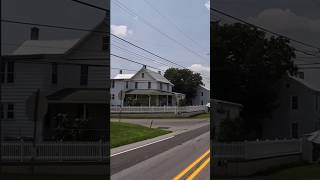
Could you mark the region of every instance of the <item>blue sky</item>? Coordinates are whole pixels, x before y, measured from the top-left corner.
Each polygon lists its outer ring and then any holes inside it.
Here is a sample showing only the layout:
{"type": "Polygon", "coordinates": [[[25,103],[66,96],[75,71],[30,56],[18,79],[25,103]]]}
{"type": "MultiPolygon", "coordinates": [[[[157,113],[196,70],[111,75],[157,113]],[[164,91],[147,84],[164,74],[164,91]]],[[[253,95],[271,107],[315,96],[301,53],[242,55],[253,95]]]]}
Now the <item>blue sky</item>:
{"type": "MultiPolygon", "coordinates": [[[[163,0],[159,1],[153,0],[111,0],[111,29],[112,33],[132,42],[159,55],[186,67],[203,74],[204,83],[209,87],[210,69],[210,58],[209,54],[210,46],[210,23],[208,5],[208,0],[163,0]],[[145,20],[154,27],[180,43],[180,45],[146,24],[145,20]],[[156,12],[158,11],[162,14],[160,15],[156,12]],[[165,19],[161,15],[166,17],[165,19]]],[[[135,48],[131,47],[113,37],[111,40],[111,52],[118,55],[164,70],[170,67],[176,67],[176,66],[148,54],[135,48]],[[162,62],[162,64],[158,64],[146,58],[138,57],[125,50],[128,50],[156,60],[162,62]],[[163,63],[168,64],[163,66],[163,63]]],[[[142,66],[130,62],[113,57],[111,57],[111,68],[122,68],[132,70],[138,70],[142,66]]],[[[113,76],[118,73],[119,69],[111,69],[111,75],[113,76]]],[[[125,71],[125,73],[135,73],[131,71],[125,71]]]]}

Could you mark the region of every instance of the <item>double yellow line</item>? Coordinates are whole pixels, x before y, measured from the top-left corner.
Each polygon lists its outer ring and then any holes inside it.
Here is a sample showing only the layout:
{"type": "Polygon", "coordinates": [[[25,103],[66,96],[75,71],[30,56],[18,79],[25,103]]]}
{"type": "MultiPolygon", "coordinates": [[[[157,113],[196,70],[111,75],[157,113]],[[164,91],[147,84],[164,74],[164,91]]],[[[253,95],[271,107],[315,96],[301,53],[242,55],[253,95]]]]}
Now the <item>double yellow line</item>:
{"type": "Polygon", "coordinates": [[[208,164],[210,161],[210,150],[208,150],[193,162],[177,175],[172,179],[175,180],[179,180],[187,174],[190,170],[194,169],[195,166],[199,164],[199,163],[203,161],[203,163],[194,171],[185,179],[190,180],[191,180],[195,178],[208,164]],[[204,161],[202,160],[206,158],[206,160],[204,161]]]}

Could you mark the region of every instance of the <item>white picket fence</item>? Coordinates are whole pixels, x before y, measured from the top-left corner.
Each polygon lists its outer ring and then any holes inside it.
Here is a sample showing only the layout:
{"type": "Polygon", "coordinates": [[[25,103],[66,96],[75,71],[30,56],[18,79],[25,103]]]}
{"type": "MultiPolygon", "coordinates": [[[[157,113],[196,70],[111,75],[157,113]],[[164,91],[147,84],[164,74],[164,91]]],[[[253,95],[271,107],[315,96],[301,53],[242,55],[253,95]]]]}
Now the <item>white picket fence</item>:
{"type": "Polygon", "coordinates": [[[149,106],[126,106],[122,107],[116,106],[111,106],[110,110],[112,114],[113,113],[180,113],[191,112],[206,111],[207,109],[207,107],[203,105],[199,105],[197,106],[149,106]]]}
{"type": "Polygon", "coordinates": [[[216,143],[212,145],[213,155],[216,158],[225,158],[246,159],[255,159],[272,157],[300,153],[302,152],[302,139],[292,139],[288,140],[284,139],[285,140],[275,140],[253,141],[248,141],[233,143],[216,143]]]}
{"type": "Polygon", "coordinates": [[[75,143],[65,142],[48,142],[36,144],[34,148],[33,143],[20,141],[21,142],[6,142],[1,145],[2,151],[2,161],[18,161],[22,162],[29,161],[34,157],[35,160],[42,161],[101,161],[106,159],[108,154],[107,153],[109,147],[107,143],[97,142],[79,142],[75,143]]]}

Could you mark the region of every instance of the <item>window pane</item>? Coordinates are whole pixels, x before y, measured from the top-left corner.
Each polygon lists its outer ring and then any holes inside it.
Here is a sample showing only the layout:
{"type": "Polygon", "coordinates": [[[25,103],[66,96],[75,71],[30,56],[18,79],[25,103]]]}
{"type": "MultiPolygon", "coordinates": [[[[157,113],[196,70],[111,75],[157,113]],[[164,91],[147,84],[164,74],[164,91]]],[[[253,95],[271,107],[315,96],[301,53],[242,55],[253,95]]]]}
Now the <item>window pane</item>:
{"type": "Polygon", "coordinates": [[[56,84],[57,82],[57,77],[58,79],[57,74],[58,76],[57,72],[58,74],[57,69],[57,65],[58,64],[54,63],[52,65],[52,84],[56,84]]]}
{"type": "Polygon", "coordinates": [[[292,96],[292,109],[298,109],[298,96],[292,96]]]}
{"type": "Polygon", "coordinates": [[[0,83],[4,83],[5,75],[5,64],[6,63],[2,62],[1,62],[0,66],[1,64],[0,73],[0,83]]]}
{"type": "Polygon", "coordinates": [[[80,85],[87,85],[88,83],[88,65],[81,65],[81,70],[80,81],[80,85]]]}
{"type": "Polygon", "coordinates": [[[13,119],[14,117],[14,105],[12,104],[8,104],[7,117],[9,119],[13,119]]]}
{"type": "Polygon", "coordinates": [[[3,104],[0,104],[0,118],[3,119],[4,117],[4,109],[3,104]]]}
{"type": "Polygon", "coordinates": [[[109,41],[108,37],[110,36],[104,36],[102,39],[102,49],[103,51],[107,51],[109,46],[109,41]]]}
{"type": "Polygon", "coordinates": [[[10,83],[14,82],[14,62],[8,62],[7,78],[7,82],[10,83]]]}

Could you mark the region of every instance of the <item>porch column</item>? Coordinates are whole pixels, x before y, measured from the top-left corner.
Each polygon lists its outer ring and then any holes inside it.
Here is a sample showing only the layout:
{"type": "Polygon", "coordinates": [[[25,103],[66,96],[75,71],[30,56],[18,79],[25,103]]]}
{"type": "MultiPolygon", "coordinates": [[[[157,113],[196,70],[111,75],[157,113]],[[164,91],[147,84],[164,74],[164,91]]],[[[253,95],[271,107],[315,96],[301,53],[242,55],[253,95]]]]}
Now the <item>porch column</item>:
{"type": "Polygon", "coordinates": [[[166,103],[168,107],[168,94],[166,97],[167,102],[166,103]]]}
{"type": "Polygon", "coordinates": [[[149,104],[149,108],[151,104],[151,95],[148,95],[149,104]]]}
{"type": "Polygon", "coordinates": [[[86,119],[87,118],[86,105],[87,104],[83,104],[83,119],[86,119]]]}

